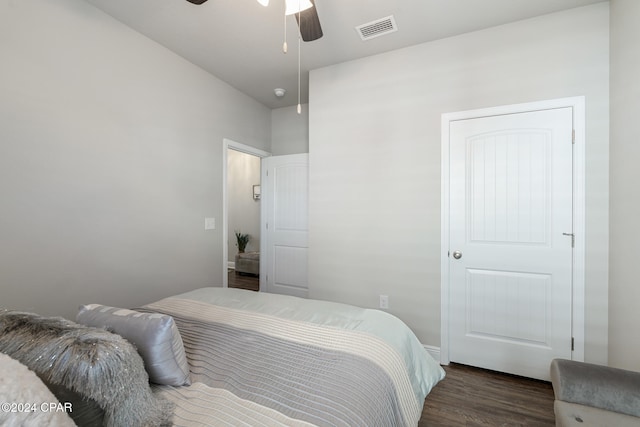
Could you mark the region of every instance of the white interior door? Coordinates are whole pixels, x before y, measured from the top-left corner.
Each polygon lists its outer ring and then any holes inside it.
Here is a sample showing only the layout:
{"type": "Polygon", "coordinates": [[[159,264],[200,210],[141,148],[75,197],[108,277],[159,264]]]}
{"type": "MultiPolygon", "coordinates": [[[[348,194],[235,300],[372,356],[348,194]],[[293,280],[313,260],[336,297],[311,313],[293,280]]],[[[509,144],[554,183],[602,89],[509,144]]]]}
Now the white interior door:
{"type": "Polygon", "coordinates": [[[554,357],[571,358],[572,344],[572,255],[573,235],[572,191],[573,183],[572,136],[573,130],[572,107],[451,121],[449,129],[449,344],[449,357],[451,361],[534,378],[549,379],[549,363],[554,357]]]}
{"type": "Polygon", "coordinates": [[[306,298],[308,294],[308,172],[308,154],[267,157],[262,160],[262,171],[263,233],[264,248],[261,263],[261,278],[266,286],[261,286],[266,292],[292,295],[306,298]]]}

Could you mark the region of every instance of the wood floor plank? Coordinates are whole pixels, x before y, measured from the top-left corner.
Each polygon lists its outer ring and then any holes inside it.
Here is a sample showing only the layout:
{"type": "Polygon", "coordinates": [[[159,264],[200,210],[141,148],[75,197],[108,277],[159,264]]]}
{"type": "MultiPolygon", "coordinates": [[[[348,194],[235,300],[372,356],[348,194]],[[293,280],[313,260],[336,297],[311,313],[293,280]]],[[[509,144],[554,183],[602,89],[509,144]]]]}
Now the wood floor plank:
{"type": "Polygon", "coordinates": [[[461,426],[476,427],[519,426],[551,427],[555,425],[553,406],[554,397],[551,383],[455,364],[444,367],[448,375],[431,392],[426,399],[419,427],[457,427],[461,426]]]}
{"type": "Polygon", "coordinates": [[[228,288],[236,288],[257,291],[259,290],[259,277],[254,275],[236,273],[235,270],[230,269],[228,272],[228,288]]]}

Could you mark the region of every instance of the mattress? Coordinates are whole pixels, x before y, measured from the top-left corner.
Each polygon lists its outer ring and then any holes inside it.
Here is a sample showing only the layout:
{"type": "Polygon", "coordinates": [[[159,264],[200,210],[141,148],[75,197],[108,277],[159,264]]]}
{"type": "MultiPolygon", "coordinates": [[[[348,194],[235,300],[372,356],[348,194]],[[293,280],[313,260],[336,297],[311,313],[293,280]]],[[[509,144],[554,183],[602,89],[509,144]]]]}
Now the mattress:
{"type": "Polygon", "coordinates": [[[171,315],[178,326],[189,362],[192,385],[183,387],[160,386],[156,389],[177,404],[174,422],[176,426],[210,425],[261,425],[374,426],[416,426],[420,417],[425,397],[436,383],[444,378],[444,371],[426,351],[409,328],[399,319],[386,312],[330,302],[226,288],[203,288],[145,305],[142,309],[171,315]]]}

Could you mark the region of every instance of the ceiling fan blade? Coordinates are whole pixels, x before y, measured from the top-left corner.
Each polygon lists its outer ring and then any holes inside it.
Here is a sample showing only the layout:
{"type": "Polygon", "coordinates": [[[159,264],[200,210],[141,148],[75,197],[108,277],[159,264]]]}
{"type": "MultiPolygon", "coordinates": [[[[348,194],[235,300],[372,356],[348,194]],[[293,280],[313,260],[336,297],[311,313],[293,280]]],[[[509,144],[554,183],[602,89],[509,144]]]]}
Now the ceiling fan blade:
{"type": "Polygon", "coordinates": [[[186,0],[189,2],[193,4],[199,5],[202,4],[208,0],[186,0]]]}
{"type": "Polygon", "coordinates": [[[314,6],[299,13],[295,14],[303,41],[307,42],[317,40],[323,36],[323,32],[320,23],[315,4],[315,0],[310,0],[314,6]]]}

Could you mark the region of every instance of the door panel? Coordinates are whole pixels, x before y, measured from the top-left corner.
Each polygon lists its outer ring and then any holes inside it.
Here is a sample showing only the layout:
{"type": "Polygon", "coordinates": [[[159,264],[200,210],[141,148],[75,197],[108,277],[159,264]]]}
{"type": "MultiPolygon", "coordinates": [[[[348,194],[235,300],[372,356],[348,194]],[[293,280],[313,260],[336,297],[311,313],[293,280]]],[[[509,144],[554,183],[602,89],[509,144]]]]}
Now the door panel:
{"type": "Polygon", "coordinates": [[[262,263],[267,292],[285,294],[303,297],[308,297],[308,271],[307,267],[308,237],[308,154],[303,154],[283,156],[276,156],[263,159],[262,195],[264,206],[264,228],[266,247],[264,259],[262,263]]]}
{"type": "Polygon", "coordinates": [[[572,239],[562,233],[572,233],[572,108],[555,109],[453,121],[450,126],[450,250],[462,253],[460,258],[449,257],[450,279],[450,360],[475,366],[537,378],[548,379],[548,368],[552,357],[571,358],[572,239]]]}
{"type": "MultiPolygon", "coordinates": [[[[306,297],[308,292],[307,271],[307,247],[296,247],[279,245],[274,247],[273,274],[273,279],[272,288],[279,293],[284,293],[306,297]]],[[[267,291],[271,292],[269,287],[267,291]]]]}
{"type": "Polygon", "coordinates": [[[550,132],[520,131],[511,130],[506,132],[494,132],[469,138],[466,144],[469,161],[467,171],[469,183],[469,212],[471,241],[534,244],[545,244],[549,234],[549,189],[550,167],[547,155],[551,138],[550,132]]]}
{"type": "Polygon", "coordinates": [[[551,276],[547,274],[537,274],[517,272],[495,271],[467,269],[467,291],[469,303],[468,335],[480,338],[509,340],[548,346],[546,328],[546,318],[543,314],[548,310],[546,304],[549,299],[551,276]]]}

